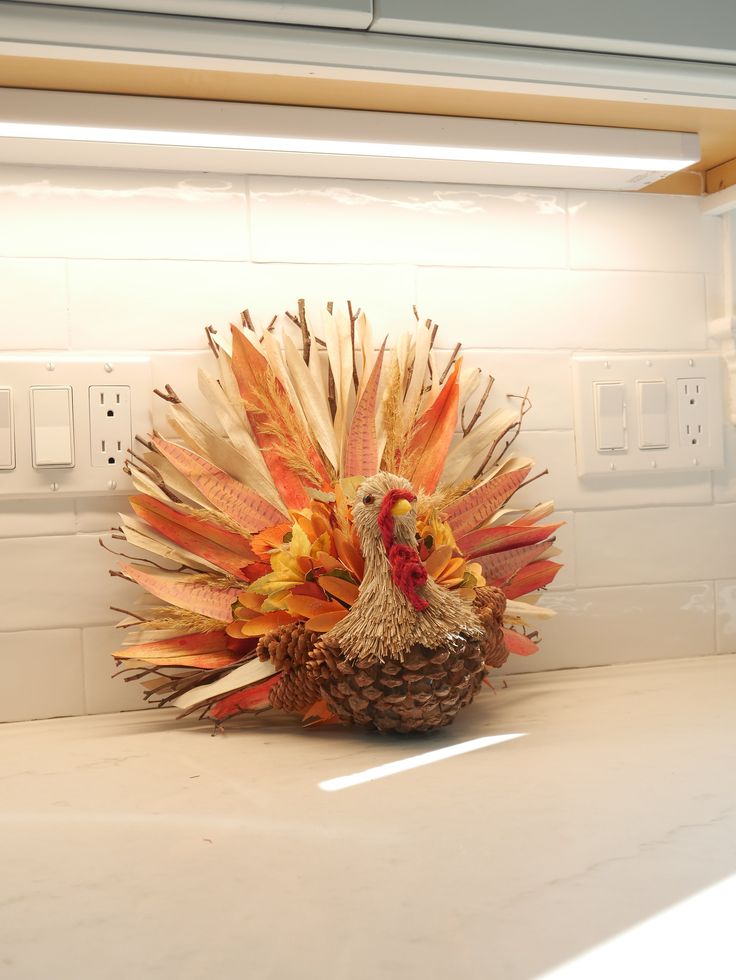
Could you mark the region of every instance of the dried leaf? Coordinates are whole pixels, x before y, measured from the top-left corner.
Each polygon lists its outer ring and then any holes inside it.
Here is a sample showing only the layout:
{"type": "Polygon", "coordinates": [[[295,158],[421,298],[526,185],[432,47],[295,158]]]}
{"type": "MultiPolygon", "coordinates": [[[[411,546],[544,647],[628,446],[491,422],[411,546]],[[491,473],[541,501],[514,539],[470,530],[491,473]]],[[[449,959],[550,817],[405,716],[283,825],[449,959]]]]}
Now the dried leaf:
{"type": "Polygon", "coordinates": [[[562,567],[558,562],[546,560],[531,563],[519,571],[508,584],[501,587],[508,599],[515,599],[533,592],[545,587],[552,582],[562,567]]]}
{"type": "Polygon", "coordinates": [[[262,681],[276,673],[274,666],[271,662],[254,659],[243,665],[237,667],[225,676],[213,682],[196,687],[180,695],[173,703],[176,707],[186,710],[201,705],[218,700],[233,691],[242,689],[258,682],[262,681]]]}
{"type": "Polygon", "coordinates": [[[500,472],[454,502],[446,509],[448,521],[455,535],[459,536],[481,526],[511,497],[524,481],[531,470],[532,462],[526,459],[512,458],[505,465],[500,472]]]}
{"type": "Polygon", "coordinates": [[[310,619],[305,622],[305,628],[314,632],[326,632],[335,626],[348,614],[348,610],[341,607],[339,611],[325,613],[316,616],[310,619]]]}
{"type": "Polygon", "coordinates": [[[246,637],[250,636],[253,637],[263,635],[270,630],[297,621],[298,617],[281,610],[276,610],[240,623],[239,636],[246,637]]]}
{"type": "Polygon", "coordinates": [[[410,472],[406,474],[416,489],[431,494],[436,487],[443,469],[457,421],[458,398],[459,392],[457,381],[462,359],[458,359],[454,368],[434,403],[417,421],[408,448],[408,455],[410,462],[410,472]]]}
{"type": "Polygon", "coordinates": [[[539,647],[526,636],[514,630],[506,628],[502,628],[505,646],[509,652],[517,655],[526,656],[532,655],[538,651],[539,647]]]}
{"type": "Polygon", "coordinates": [[[469,557],[478,557],[509,548],[516,548],[537,543],[547,538],[562,526],[562,522],[558,524],[530,526],[512,524],[498,527],[487,527],[476,530],[458,538],[457,543],[459,549],[469,557]]]}
{"type": "Polygon", "coordinates": [[[282,514],[266,501],[231,477],[208,460],[192,452],[158,437],[154,437],[152,441],[156,449],[219,510],[246,530],[252,532],[258,531],[281,520],[282,514]]]}
{"type": "Polygon", "coordinates": [[[378,469],[378,450],[376,428],[376,406],[382,366],[386,343],[385,338],[369,378],[356,406],[345,449],[343,476],[370,476],[378,469]]]}
{"type": "MultiPolygon", "coordinates": [[[[296,346],[289,336],[284,337],[286,361],[296,393],[315,439],[334,469],[338,469],[338,452],[336,439],[329,408],[323,386],[317,383],[296,346]]],[[[311,356],[316,358],[316,353],[311,356]]]]}
{"type": "Polygon", "coordinates": [[[122,572],[155,596],[178,607],[224,622],[230,622],[232,618],[232,605],[239,593],[239,588],[216,588],[208,581],[206,576],[195,574],[142,569],[132,564],[121,565],[122,572]]]}
{"type": "Polygon", "coordinates": [[[318,582],[320,586],[325,592],[346,603],[351,606],[357,599],[358,595],[358,586],[353,583],[335,575],[323,575],[318,578],[318,582]]]}
{"type": "Polygon", "coordinates": [[[209,708],[208,716],[215,720],[220,722],[235,715],[248,711],[257,711],[270,706],[269,692],[283,679],[280,672],[259,683],[232,693],[213,703],[209,708]]]}

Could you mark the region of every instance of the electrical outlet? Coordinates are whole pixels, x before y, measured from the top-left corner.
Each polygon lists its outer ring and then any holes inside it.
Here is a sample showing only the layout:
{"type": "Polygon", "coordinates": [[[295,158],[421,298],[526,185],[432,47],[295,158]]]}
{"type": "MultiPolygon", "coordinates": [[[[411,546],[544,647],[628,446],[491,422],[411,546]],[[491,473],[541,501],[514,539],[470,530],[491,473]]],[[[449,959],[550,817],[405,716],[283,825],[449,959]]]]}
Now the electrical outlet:
{"type": "Polygon", "coordinates": [[[708,445],[709,441],[707,386],[706,378],[678,378],[677,383],[677,396],[680,444],[685,447],[695,447],[708,445]]]}
{"type": "Polygon", "coordinates": [[[714,469],[724,465],[723,359],[717,353],[701,351],[679,353],[579,354],[572,359],[576,451],[578,476],[594,479],[615,474],[650,473],[653,480],[666,470],[714,469]],[[617,396],[602,402],[602,393],[617,396]]]}
{"type": "Polygon", "coordinates": [[[89,408],[91,465],[97,467],[121,467],[132,441],[131,424],[131,390],[129,386],[97,385],[89,387],[89,408]]]}

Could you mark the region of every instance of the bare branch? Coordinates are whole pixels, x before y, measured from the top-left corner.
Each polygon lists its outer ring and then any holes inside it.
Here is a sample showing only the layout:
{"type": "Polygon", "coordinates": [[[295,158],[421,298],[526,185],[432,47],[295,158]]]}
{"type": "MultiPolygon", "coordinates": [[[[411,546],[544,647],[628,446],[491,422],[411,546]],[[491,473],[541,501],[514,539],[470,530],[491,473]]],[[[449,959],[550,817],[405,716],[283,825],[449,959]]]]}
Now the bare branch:
{"type": "Polygon", "coordinates": [[[489,378],[485,389],[478,403],[473,416],[466,427],[464,419],[466,406],[463,406],[461,414],[461,425],[464,437],[468,435],[475,425],[480,417],[495,380],[489,373],[489,378]]]}
{"type": "Polygon", "coordinates": [[[439,384],[442,385],[449,374],[456,360],[461,349],[461,343],[457,343],[443,372],[439,380],[439,384]]]}
{"type": "Polygon", "coordinates": [[[210,326],[205,327],[205,332],[208,344],[215,357],[219,359],[220,356],[218,346],[214,340],[214,336],[218,331],[210,325],[210,326]]]}

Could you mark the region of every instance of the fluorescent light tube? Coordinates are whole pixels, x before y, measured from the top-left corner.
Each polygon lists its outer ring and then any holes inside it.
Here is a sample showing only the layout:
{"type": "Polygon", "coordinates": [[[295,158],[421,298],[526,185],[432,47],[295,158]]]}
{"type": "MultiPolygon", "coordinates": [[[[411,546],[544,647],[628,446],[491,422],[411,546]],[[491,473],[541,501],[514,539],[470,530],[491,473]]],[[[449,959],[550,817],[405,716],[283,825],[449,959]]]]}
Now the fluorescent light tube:
{"type": "Polygon", "coordinates": [[[650,157],[598,155],[593,152],[581,153],[494,148],[387,143],[329,139],[262,136],[247,134],[183,132],[28,123],[0,122],[0,137],[148,145],[153,146],[191,147],[292,153],[384,157],[415,159],[519,164],[540,166],[547,165],[574,167],[612,168],[635,171],[641,170],[674,171],[696,162],[696,158],[689,160],[650,157]]]}
{"type": "Polygon", "coordinates": [[[550,186],[596,186],[635,189],[691,165],[699,160],[699,140],[695,134],[404,114],[131,97],[0,90],[0,161],[82,163],[106,166],[130,166],[294,174],[309,176],[367,177],[464,182],[539,184],[550,186]]]}

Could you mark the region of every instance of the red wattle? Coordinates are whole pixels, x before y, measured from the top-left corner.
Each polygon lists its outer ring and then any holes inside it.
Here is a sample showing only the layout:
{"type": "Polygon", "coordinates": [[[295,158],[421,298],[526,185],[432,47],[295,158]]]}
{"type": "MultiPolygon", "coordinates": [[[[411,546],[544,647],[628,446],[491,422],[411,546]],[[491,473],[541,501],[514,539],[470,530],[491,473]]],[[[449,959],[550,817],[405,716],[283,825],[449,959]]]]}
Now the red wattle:
{"type": "Polygon", "coordinates": [[[416,549],[404,544],[394,543],[394,519],[391,513],[392,508],[398,500],[404,499],[413,503],[416,498],[412,491],[395,489],[388,492],[383,500],[378,519],[379,526],[391,569],[393,582],[418,612],[428,607],[428,602],[418,594],[417,589],[422,587],[427,581],[427,573],[416,549]]]}

